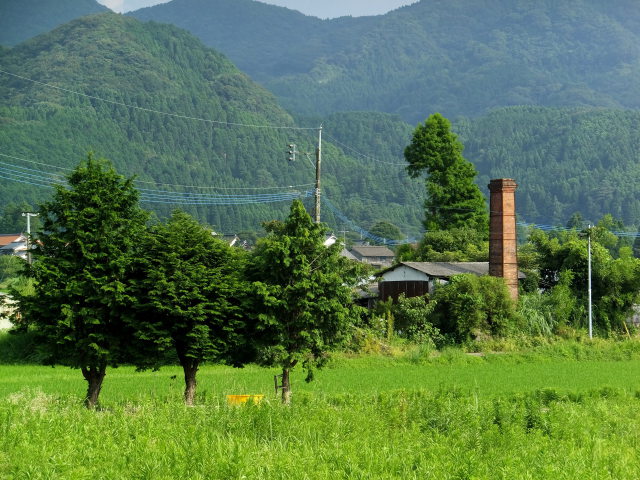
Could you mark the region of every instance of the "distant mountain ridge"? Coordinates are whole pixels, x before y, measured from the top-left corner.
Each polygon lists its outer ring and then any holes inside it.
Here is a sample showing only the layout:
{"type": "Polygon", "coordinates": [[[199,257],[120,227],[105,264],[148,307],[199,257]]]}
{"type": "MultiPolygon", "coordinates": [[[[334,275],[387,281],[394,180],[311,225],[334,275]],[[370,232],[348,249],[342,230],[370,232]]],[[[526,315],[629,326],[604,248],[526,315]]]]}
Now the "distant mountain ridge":
{"type": "Polygon", "coordinates": [[[85,15],[110,11],[106,7],[93,0],[3,0],[0,4],[0,45],[12,46],[35,36],[49,31],[58,26],[85,15]]]}
{"type": "Polygon", "coordinates": [[[323,21],[250,0],[174,0],[168,3],[132,12],[136,18],[176,24],[192,32],[207,44],[225,53],[242,69],[273,91],[290,110],[306,114],[325,114],[337,111],[374,110],[398,114],[411,123],[424,119],[428,114],[438,111],[448,117],[480,115],[493,108],[516,105],[568,106],[595,106],[611,108],[640,108],[640,84],[635,80],[640,73],[640,3],[630,0],[581,0],[526,2],[507,0],[424,0],[377,17],[345,18],[323,21]]]}
{"type": "MultiPolygon", "coordinates": [[[[48,190],[32,186],[75,165],[91,150],[112,160],[122,174],[137,175],[139,186],[145,189],[146,206],[163,215],[180,206],[224,232],[236,232],[244,229],[259,230],[261,222],[285,217],[289,202],[210,206],[201,200],[214,194],[242,200],[248,195],[306,191],[313,189],[314,173],[304,152],[314,152],[318,124],[310,125],[311,130],[298,129],[292,117],[277,104],[275,97],[238,70],[225,56],[202,45],[198,39],[175,26],[141,22],[122,15],[108,13],[83,17],[13,48],[0,50],[1,68],[40,83],[0,73],[0,153],[11,156],[2,158],[1,177],[23,182],[0,180],[0,204],[25,201],[35,203],[46,197],[48,190]],[[296,162],[286,161],[286,147],[293,141],[301,154],[296,162]]],[[[323,194],[365,228],[379,218],[392,218],[405,229],[419,230],[420,186],[406,177],[401,164],[391,176],[387,166],[347,156],[327,139],[323,146],[323,194]]],[[[330,210],[322,218],[335,225],[330,210]]]]}

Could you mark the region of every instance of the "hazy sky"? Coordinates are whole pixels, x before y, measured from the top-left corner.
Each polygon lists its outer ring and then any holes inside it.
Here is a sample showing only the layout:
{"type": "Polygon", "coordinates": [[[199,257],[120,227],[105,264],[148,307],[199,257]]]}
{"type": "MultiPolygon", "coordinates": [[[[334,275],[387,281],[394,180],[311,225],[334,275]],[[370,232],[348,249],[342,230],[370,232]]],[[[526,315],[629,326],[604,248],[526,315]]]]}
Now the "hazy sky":
{"type": "MultiPolygon", "coordinates": [[[[322,18],[332,18],[347,15],[357,16],[382,14],[399,7],[417,2],[419,0],[259,0],[265,3],[282,6],[292,9],[298,10],[308,15],[316,16],[322,18]]],[[[161,3],[165,3],[169,0],[96,0],[115,11],[122,12],[133,10],[161,3]]]]}

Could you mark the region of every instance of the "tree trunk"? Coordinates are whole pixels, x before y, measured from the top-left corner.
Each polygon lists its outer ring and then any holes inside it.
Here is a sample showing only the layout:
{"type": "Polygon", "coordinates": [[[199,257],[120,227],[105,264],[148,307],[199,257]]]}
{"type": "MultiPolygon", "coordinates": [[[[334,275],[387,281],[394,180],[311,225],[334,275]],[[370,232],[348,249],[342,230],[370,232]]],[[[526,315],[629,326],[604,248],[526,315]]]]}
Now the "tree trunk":
{"type": "Polygon", "coordinates": [[[106,374],[106,365],[99,366],[83,367],[81,370],[84,377],[88,384],[87,393],[85,399],[85,406],[89,409],[94,409],[98,404],[98,400],[104,378],[106,374]]]}
{"type": "Polygon", "coordinates": [[[183,363],[183,367],[185,382],[185,389],[184,396],[185,404],[190,406],[194,404],[195,397],[196,393],[196,389],[197,385],[196,376],[198,369],[198,362],[195,360],[191,360],[183,363]]]}
{"type": "Polygon", "coordinates": [[[290,377],[290,368],[283,368],[282,373],[282,386],[281,390],[282,394],[282,403],[288,406],[291,402],[291,398],[290,377]]]}

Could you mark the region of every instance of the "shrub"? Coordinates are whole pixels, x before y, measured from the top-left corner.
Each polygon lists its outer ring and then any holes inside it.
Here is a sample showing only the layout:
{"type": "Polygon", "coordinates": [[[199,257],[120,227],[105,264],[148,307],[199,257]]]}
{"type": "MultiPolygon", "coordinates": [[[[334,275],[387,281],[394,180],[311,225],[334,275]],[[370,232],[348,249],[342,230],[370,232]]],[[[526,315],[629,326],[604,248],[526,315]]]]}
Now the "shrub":
{"type": "Polygon", "coordinates": [[[516,331],[518,326],[515,304],[511,298],[503,278],[484,276],[480,277],[469,274],[455,275],[449,283],[438,287],[432,297],[435,304],[432,317],[434,325],[439,328],[442,333],[453,335],[457,341],[464,342],[484,336],[502,336],[516,331]]]}
{"type": "Polygon", "coordinates": [[[441,348],[445,342],[445,337],[441,334],[440,330],[433,325],[431,321],[431,317],[435,306],[435,302],[430,302],[428,296],[406,298],[402,294],[393,308],[394,326],[396,334],[401,337],[422,344],[426,344],[434,348],[441,348]]]}

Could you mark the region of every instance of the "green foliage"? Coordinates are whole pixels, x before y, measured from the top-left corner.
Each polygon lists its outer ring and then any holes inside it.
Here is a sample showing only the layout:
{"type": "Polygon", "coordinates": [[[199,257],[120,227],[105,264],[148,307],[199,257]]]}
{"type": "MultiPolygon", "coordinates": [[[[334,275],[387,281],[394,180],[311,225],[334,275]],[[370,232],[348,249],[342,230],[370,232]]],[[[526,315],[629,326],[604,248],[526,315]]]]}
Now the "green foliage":
{"type": "Polygon", "coordinates": [[[573,272],[569,270],[561,271],[559,282],[545,294],[533,292],[520,296],[518,303],[518,314],[522,317],[523,333],[534,336],[550,336],[561,332],[562,327],[575,324],[576,316],[585,312],[580,307],[578,301],[570,287],[573,277],[573,272]]]}
{"type": "Polygon", "coordinates": [[[577,213],[584,219],[578,230],[609,214],[629,225],[640,225],[640,171],[637,160],[640,142],[636,134],[640,119],[640,112],[633,110],[619,110],[599,108],[550,108],[524,106],[497,109],[482,117],[456,122],[455,129],[465,146],[465,155],[473,161],[479,172],[478,182],[483,188],[493,178],[514,178],[518,183],[516,208],[520,220],[550,225],[566,225],[568,219],[577,213]]]}
{"type": "Polygon", "coordinates": [[[432,348],[440,348],[445,345],[446,339],[432,323],[431,316],[436,306],[435,302],[430,302],[428,296],[405,298],[403,294],[393,307],[394,323],[394,327],[397,334],[402,337],[421,344],[425,344],[432,348]]]}
{"type": "Polygon", "coordinates": [[[489,254],[489,243],[486,239],[486,235],[474,229],[465,227],[444,230],[432,231],[425,233],[418,245],[413,258],[417,261],[452,262],[468,262],[487,261],[489,254]]]}
{"type": "Polygon", "coordinates": [[[379,237],[392,240],[399,240],[405,237],[397,226],[387,221],[378,221],[369,229],[369,233],[370,233],[379,237]]]}
{"type": "MultiPolygon", "coordinates": [[[[587,240],[580,237],[574,232],[552,235],[539,231],[533,231],[529,239],[530,245],[527,250],[536,252],[530,267],[537,271],[540,281],[540,287],[547,291],[542,295],[550,295],[558,297],[550,300],[560,325],[569,324],[575,327],[585,327],[587,319],[587,299],[588,255],[587,240]]],[[[592,291],[594,328],[605,335],[618,331],[626,331],[626,321],[631,315],[633,307],[637,302],[640,289],[640,260],[633,257],[630,247],[619,247],[619,242],[615,236],[602,227],[591,228],[592,238],[592,291]],[[598,240],[602,240],[612,251],[616,251],[620,257],[616,258],[598,240]]]]}
{"type": "Polygon", "coordinates": [[[0,417],[3,427],[0,477],[209,478],[276,478],[326,480],[336,478],[498,478],[635,478],[640,465],[636,447],[640,439],[637,384],[639,373],[638,342],[605,345],[568,343],[556,348],[557,357],[524,358],[507,354],[476,358],[452,353],[444,364],[436,357],[427,365],[381,357],[349,359],[327,371],[322,383],[305,385],[299,402],[286,409],[271,400],[263,378],[270,371],[253,367],[242,371],[220,367],[206,367],[202,372],[202,383],[208,393],[198,408],[186,408],[180,404],[180,392],[169,376],[180,372],[175,368],[137,374],[126,366],[110,374],[112,387],[105,392],[105,410],[91,413],[77,408],[73,374],[66,369],[0,366],[0,417]],[[240,391],[267,394],[261,406],[226,407],[224,393],[240,391]],[[606,350],[632,353],[632,358],[576,361],[574,353],[606,350]]]}
{"type": "Polygon", "coordinates": [[[87,406],[95,406],[107,366],[119,364],[131,336],[123,320],[128,298],[126,288],[137,244],[148,216],[138,207],[138,194],[132,186],[132,182],[117,174],[107,161],[93,159],[91,155],[67,177],[67,186],[57,186],[52,199],[41,205],[39,212],[43,227],[34,235],[39,248],[34,250],[34,265],[25,271],[35,282],[35,295],[24,294],[14,289],[12,294],[18,302],[23,322],[36,327],[42,345],[47,351],[46,361],[58,363],[81,369],[88,383],[87,406]]]}
{"type": "MultiPolygon", "coordinates": [[[[295,127],[294,119],[278,105],[272,94],[249,79],[218,52],[209,49],[186,32],[172,26],[141,22],[121,15],[105,14],[80,18],[31,41],[0,52],[2,68],[41,82],[80,92],[80,96],[0,74],[0,143],[7,169],[22,172],[20,180],[38,184],[24,172],[49,178],[72,166],[69,158],[78,158],[90,150],[111,159],[119,172],[135,177],[145,206],[165,219],[177,205],[203,223],[214,226],[217,232],[260,231],[262,221],[285,218],[289,207],[285,202],[233,205],[204,205],[194,200],[205,194],[241,195],[293,191],[304,195],[313,182],[313,174],[304,155],[299,162],[286,162],[284,146],[295,142],[301,152],[313,152],[318,138],[314,131],[244,127],[240,125],[295,127]],[[190,194],[191,205],[173,197],[190,194]],[[168,192],[158,198],[156,190],[168,192]],[[176,114],[170,117],[154,111],[176,114]]],[[[419,233],[420,188],[403,173],[402,165],[393,166],[354,156],[354,152],[332,145],[330,137],[351,120],[330,119],[323,147],[322,193],[358,225],[369,225],[381,218],[391,219],[412,236],[419,233]]],[[[394,151],[393,145],[406,143],[407,125],[390,116],[371,114],[354,121],[361,132],[357,142],[377,147],[364,152],[386,162],[398,162],[399,148],[394,151]],[[396,137],[388,146],[376,128],[389,125],[396,137]]],[[[0,205],[42,202],[48,194],[46,189],[4,178],[0,183],[0,205]]],[[[323,219],[337,229],[345,228],[329,209],[323,209],[323,219]]],[[[349,135],[346,131],[335,139],[350,147],[349,135]]],[[[318,119],[306,126],[317,128],[325,119],[318,119]]]]}
{"type": "Polygon", "coordinates": [[[9,331],[0,331],[0,363],[4,365],[11,364],[37,364],[42,363],[42,358],[40,358],[38,350],[38,339],[36,334],[32,331],[18,331],[14,329],[9,331]]]}
{"type": "Polygon", "coordinates": [[[0,255],[0,283],[4,283],[9,279],[17,276],[22,269],[24,264],[24,260],[16,256],[10,255],[0,255]]]}
{"type": "Polygon", "coordinates": [[[155,225],[142,241],[139,249],[140,255],[136,268],[137,273],[130,294],[136,314],[131,319],[131,327],[142,342],[150,343],[150,348],[140,351],[135,363],[142,366],[157,366],[167,349],[174,349],[185,372],[186,389],[185,396],[187,403],[192,403],[195,395],[195,379],[199,366],[205,361],[237,363],[241,362],[240,351],[246,350],[246,325],[242,319],[241,300],[243,296],[243,284],[240,277],[241,267],[240,249],[234,249],[223,241],[214,237],[211,231],[203,227],[185,212],[175,211],[167,222],[155,225]]]}
{"type": "Polygon", "coordinates": [[[414,261],[416,258],[416,247],[411,244],[404,244],[396,247],[396,252],[395,261],[397,262],[414,261]]]}
{"type": "MultiPolygon", "coordinates": [[[[0,232],[9,234],[25,232],[26,234],[26,219],[21,214],[25,212],[33,212],[34,208],[25,202],[16,203],[12,202],[8,202],[0,211],[0,232]]],[[[30,217],[31,229],[33,231],[37,230],[39,223],[38,217],[30,217]]]]}
{"type": "Polygon", "coordinates": [[[322,366],[329,350],[333,349],[344,339],[353,318],[351,290],[349,286],[356,278],[349,278],[349,271],[344,258],[339,255],[341,246],[337,243],[329,247],[323,245],[326,228],[320,224],[313,223],[301,202],[293,201],[289,217],[283,222],[272,222],[264,226],[269,235],[260,241],[251,256],[248,266],[248,277],[252,282],[257,301],[257,339],[269,349],[265,361],[282,367],[283,371],[292,368],[299,362],[310,372],[313,367],[322,366]]]}
{"type": "Polygon", "coordinates": [[[449,283],[442,285],[438,285],[431,299],[434,304],[432,319],[433,324],[444,334],[452,335],[457,341],[462,342],[489,335],[500,336],[515,332],[518,326],[515,311],[515,305],[502,278],[487,276],[480,277],[470,274],[454,275],[449,283]]]}
{"type": "Polygon", "coordinates": [[[409,164],[407,168],[410,175],[414,178],[426,173],[426,182],[427,198],[425,202],[425,218],[424,225],[427,231],[433,231],[457,228],[469,228],[485,234],[488,234],[488,217],[484,198],[478,187],[473,183],[477,173],[473,165],[462,156],[463,147],[455,134],[451,132],[451,123],[441,115],[436,113],[430,116],[424,123],[419,125],[414,132],[412,140],[405,150],[405,158],[409,164]]]}
{"type": "Polygon", "coordinates": [[[438,111],[452,118],[462,115],[475,117],[497,107],[520,105],[619,107],[633,109],[639,106],[638,84],[633,80],[640,72],[637,26],[640,16],[632,1],[624,0],[612,4],[594,0],[575,2],[514,2],[507,0],[479,3],[472,0],[455,0],[445,3],[419,2],[381,16],[353,18],[347,17],[323,21],[293,11],[246,0],[218,0],[213,4],[204,0],[185,0],[147,8],[132,14],[140,19],[175,24],[190,30],[207,44],[222,51],[244,70],[276,93],[286,107],[298,112],[327,114],[337,111],[375,110],[398,114],[411,123],[421,120],[426,111],[438,111]]]}

